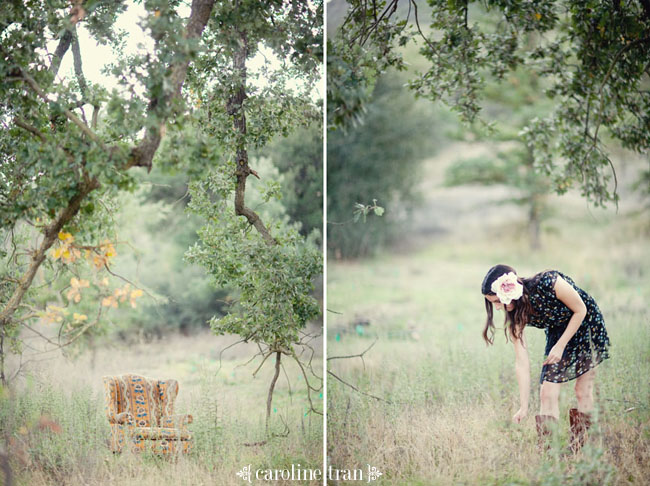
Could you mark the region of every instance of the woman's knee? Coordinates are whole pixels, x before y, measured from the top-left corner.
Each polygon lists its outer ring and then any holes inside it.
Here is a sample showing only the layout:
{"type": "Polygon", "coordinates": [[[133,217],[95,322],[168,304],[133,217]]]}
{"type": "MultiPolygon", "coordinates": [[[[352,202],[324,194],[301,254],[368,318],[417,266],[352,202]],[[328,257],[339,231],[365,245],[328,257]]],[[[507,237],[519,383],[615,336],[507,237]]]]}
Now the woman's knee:
{"type": "Polygon", "coordinates": [[[545,402],[553,401],[557,401],[559,399],[560,385],[556,383],[544,382],[541,387],[540,392],[540,399],[545,402]]]}
{"type": "Polygon", "coordinates": [[[582,400],[590,400],[593,396],[593,381],[584,381],[580,382],[577,382],[575,386],[575,392],[577,400],[581,401],[582,400]]]}
{"type": "Polygon", "coordinates": [[[575,389],[576,398],[579,400],[587,399],[591,399],[593,395],[594,374],[592,369],[591,371],[581,376],[576,380],[575,389]]]}

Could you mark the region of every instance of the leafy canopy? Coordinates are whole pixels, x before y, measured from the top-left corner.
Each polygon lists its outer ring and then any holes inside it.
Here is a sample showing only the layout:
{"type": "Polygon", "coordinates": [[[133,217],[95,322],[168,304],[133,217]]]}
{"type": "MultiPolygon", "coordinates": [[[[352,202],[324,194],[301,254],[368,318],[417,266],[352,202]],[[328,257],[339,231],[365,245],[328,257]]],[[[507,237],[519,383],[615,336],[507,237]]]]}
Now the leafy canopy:
{"type": "Polygon", "coordinates": [[[480,119],[482,93],[489,79],[501,80],[509,72],[520,67],[533,71],[544,79],[543,90],[556,103],[550,116],[532,119],[521,135],[533,152],[535,167],[551,178],[555,190],[561,194],[574,185],[580,186],[583,195],[598,204],[617,201],[615,173],[605,146],[608,136],[618,140],[624,147],[645,154],[650,147],[650,67],[650,2],[642,0],[627,3],[565,0],[545,1],[469,0],[385,1],[370,2],[351,0],[347,14],[336,36],[328,42],[328,119],[336,126],[346,125],[360,116],[378,75],[389,67],[405,68],[399,47],[411,42],[418,42],[420,52],[428,62],[427,69],[412,75],[409,86],[419,96],[448,103],[468,124],[480,119]]]}

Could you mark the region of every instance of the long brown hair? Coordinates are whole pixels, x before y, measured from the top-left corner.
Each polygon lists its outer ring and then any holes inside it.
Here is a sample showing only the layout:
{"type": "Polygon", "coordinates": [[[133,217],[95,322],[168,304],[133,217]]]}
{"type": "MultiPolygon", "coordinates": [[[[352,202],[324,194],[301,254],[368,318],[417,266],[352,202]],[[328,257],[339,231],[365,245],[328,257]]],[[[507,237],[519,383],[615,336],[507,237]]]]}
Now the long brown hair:
{"type": "MultiPolygon", "coordinates": [[[[538,278],[540,274],[536,274],[533,278],[523,279],[518,276],[516,280],[523,285],[523,294],[519,299],[511,301],[514,305],[513,311],[509,311],[504,307],[505,312],[504,333],[507,341],[510,334],[515,339],[521,339],[522,334],[530,316],[533,312],[527,287],[528,284],[538,278]]],[[[491,290],[491,286],[494,281],[504,274],[512,272],[516,274],[516,272],[511,266],[500,264],[491,268],[487,273],[483,281],[481,290],[483,295],[497,295],[491,290]]],[[[494,313],[493,308],[493,303],[485,297],[485,304],[487,315],[486,325],[483,331],[483,337],[487,344],[493,344],[495,329],[493,318],[494,313]]]]}

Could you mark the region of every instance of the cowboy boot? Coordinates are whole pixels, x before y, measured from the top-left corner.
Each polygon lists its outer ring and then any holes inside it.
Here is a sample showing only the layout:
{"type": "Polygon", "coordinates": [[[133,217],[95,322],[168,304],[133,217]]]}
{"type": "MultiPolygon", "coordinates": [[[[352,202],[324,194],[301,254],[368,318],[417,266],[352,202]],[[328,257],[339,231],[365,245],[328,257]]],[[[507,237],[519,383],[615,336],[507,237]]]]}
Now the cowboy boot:
{"type": "Polygon", "coordinates": [[[555,417],[548,415],[536,415],[535,418],[536,422],[536,426],[538,437],[538,451],[547,451],[550,447],[549,440],[551,436],[552,432],[551,425],[557,423],[557,419],[555,417]]]}
{"type": "Polygon", "coordinates": [[[571,430],[570,445],[571,449],[574,454],[578,452],[584,445],[587,439],[587,432],[591,425],[591,414],[581,412],[576,408],[569,409],[570,432],[571,430]]]}

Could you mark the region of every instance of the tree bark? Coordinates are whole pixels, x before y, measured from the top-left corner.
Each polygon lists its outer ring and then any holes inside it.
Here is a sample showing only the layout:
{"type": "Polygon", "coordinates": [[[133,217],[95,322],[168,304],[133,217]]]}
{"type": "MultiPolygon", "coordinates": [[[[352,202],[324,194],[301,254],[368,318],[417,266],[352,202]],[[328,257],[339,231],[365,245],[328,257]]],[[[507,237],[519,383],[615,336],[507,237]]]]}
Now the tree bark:
{"type": "Polygon", "coordinates": [[[62,36],[53,55],[52,61],[50,67],[50,71],[56,75],[57,74],[63,57],[67,51],[70,46],[73,39],[73,32],[70,30],[66,30],[62,36]]]}
{"type": "Polygon", "coordinates": [[[87,83],[83,74],[82,61],[79,42],[78,37],[75,30],[72,41],[73,62],[75,74],[77,78],[82,96],[84,100],[87,98],[87,83]]]}
{"type": "Polygon", "coordinates": [[[281,359],[282,352],[276,352],[275,373],[271,382],[268,394],[267,401],[266,427],[266,432],[268,436],[270,418],[274,388],[280,373],[281,359]]]}
{"type": "MultiPolygon", "coordinates": [[[[162,140],[163,121],[160,126],[153,128],[148,128],[141,142],[131,150],[126,169],[135,166],[146,167],[151,170],[153,158],[162,140]]],[[[209,19],[216,0],[193,0],[191,10],[184,37],[188,39],[197,38],[201,36],[209,19]]],[[[182,86],[186,78],[190,60],[186,59],[171,66],[170,83],[172,88],[162,100],[155,98],[151,99],[147,109],[151,112],[161,103],[166,104],[180,96],[182,86]]]]}
{"type": "Polygon", "coordinates": [[[533,195],[530,201],[529,214],[529,224],[530,244],[532,250],[539,250],[541,247],[541,241],[540,237],[541,229],[541,218],[542,202],[541,200],[542,196],[538,195],[533,195]]]}
{"type": "Polygon", "coordinates": [[[243,104],[246,98],[246,80],[247,76],[246,61],[248,50],[248,40],[245,32],[239,32],[241,42],[233,57],[233,67],[239,83],[227,103],[227,111],[233,118],[233,125],[239,136],[238,146],[236,152],[236,172],[237,182],[235,192],[235,214],[246,217],[249,223],[256,228],[267,244],[271,246],[277,243],[270,233],[257,213],[245,206],[246,179],[251,174],[257,175],[248,165],[248,153],[246,147],[246,137],[247,129],[245,112],[243,104]]]}

